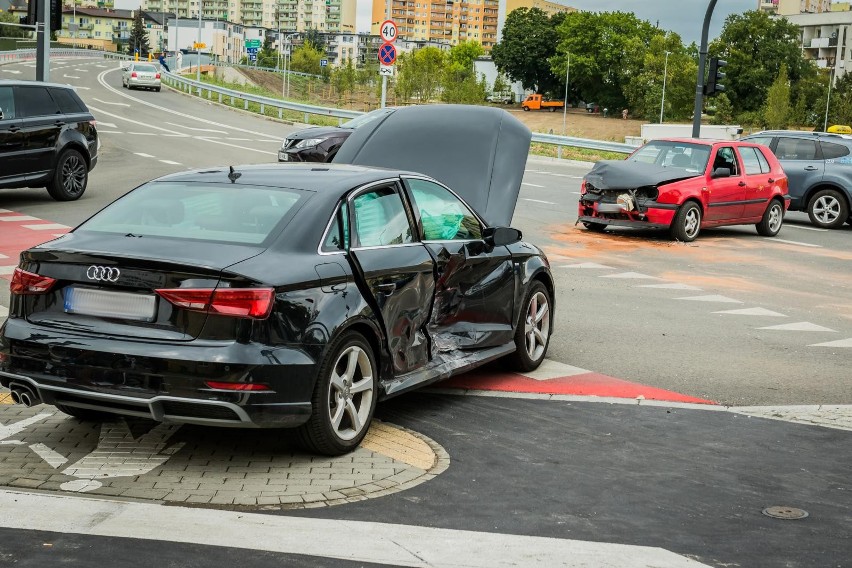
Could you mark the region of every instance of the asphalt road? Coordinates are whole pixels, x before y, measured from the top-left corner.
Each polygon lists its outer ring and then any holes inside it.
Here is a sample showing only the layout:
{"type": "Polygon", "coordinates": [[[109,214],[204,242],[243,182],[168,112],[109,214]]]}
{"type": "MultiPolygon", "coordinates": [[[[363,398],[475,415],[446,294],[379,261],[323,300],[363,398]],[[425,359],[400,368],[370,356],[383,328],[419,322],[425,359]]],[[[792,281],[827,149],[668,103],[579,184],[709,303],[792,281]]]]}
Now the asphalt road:
{"type": "MultiPolygon", "coordinates": [[[[0,490],[0,510],[19,512],[0,516],[0,560],[22,566],[111,564],[180,566],[209,565],[371,566],[375,564],[419,566],[697,566],[842,566],[851,559],[848,432],[705,410],[577,402],[468,397],[417,392],[380,404],[377,417],[431,437],[446,449],[452,465],[433,480],[393,495],[352,504],[300,511],[221,511],[85,498],[60,492],[27,495],[0,490]],[[760,515],[763,508],[775,505],[802,508],[811,514],[802,521],[784,521],[760,515]],[[320,528],[312,534],[293,532],[292,520],[320,528]],[[461,555],[432,562],[429,556],[448,551],[461,555]]],[[[600,236],[574,226],[580,179],[590,166],[530,158],[513,224],[548,252],[557,280],[556,330],[549,358],[562,363],[727,404],[851,404],[852,388],[848,378],[852,347],[814,345],[852,338],[852,230],[818,231],[800,214],[791,214],[777,239],[760,238],[752,226],[709,230],[693,244],[674,243],[661,233],[614,230],[600,236]],[[783,324],[793,329],[760,329],[783,324]]],[[[74,83],[100,123],[101,156],[83,199],[58,205],[42,190],[2,190],[0,208],[72,227],[130,189],[151,178],[189,168],[274,161],[282,137],[298,128],[209,104],[166,89],[160,93],[123,90],[115,62],[74,60],[54,63],[53,80],[74,83]]],[[[62,422],[56,433],[17,428],[9,413],[0,416],[0,448],[11,465],[16,451],[32,461],[35,446],[46,460],[56,460],[58,447],[84,453],[96,450],[93,426],[62,422]]],[[[0,78],[25,78],[34,70],[25,64],[0,67],[0,78]]],[[[274,446],[276,432],[250,433],[274,446]]],[[[0,288],[0,308],[9,301],[6,286],[0,288]]]]}

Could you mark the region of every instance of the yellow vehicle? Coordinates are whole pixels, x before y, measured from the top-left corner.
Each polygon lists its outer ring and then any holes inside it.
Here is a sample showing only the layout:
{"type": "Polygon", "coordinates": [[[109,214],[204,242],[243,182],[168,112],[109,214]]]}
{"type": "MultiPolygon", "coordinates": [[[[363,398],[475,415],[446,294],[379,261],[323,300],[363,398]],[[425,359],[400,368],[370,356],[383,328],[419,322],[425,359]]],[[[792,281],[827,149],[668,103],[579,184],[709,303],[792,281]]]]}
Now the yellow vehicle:
{"type": "Polygon", "coordinates": [[[833,125],[827,129],[827,133],[844,134],[852,134],[852,127],[845,125],[833,125]]]}

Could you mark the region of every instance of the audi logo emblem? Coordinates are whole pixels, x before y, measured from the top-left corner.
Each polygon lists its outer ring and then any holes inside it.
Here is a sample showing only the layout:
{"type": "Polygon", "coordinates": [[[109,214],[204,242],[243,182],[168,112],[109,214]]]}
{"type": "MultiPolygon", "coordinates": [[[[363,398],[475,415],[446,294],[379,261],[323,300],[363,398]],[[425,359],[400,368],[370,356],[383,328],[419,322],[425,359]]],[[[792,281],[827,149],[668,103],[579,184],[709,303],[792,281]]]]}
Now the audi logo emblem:
{"type": "Polygon", "coordinates": [[[86,271],[86,276],[91,280],[114,283],[117,282],[120,276],[120,272],[118,268],[91,265],[86,271]]]}

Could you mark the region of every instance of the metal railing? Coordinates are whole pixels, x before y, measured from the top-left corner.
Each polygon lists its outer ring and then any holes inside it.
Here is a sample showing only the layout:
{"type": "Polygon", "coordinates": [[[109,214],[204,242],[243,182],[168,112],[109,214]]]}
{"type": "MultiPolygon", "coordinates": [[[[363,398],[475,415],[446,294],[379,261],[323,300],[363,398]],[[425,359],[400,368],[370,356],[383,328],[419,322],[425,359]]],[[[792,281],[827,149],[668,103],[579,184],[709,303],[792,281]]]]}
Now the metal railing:
{"type": "MultiPolygon", "coordinates": [[[[163,72],[163,82],[178,90],[204,98],[205,92],[208,100],[217,99],[220,104],[227,98],[233,107],[239,101],[243,101],[243,110],[252,110],[251,104],[259,105],[260,114],[266,115],[266,108],[277,109],[279,118],[283,117],[284,110],[303,113],[305,122],[310,123],[309,116],[313,115],[337,118],[340,125],[345,119],[351,119],[363,115],[363,112],[345,109],[325,107],[282,100],[244,92],[193,80],[173,73],[163,72]]],[[[631,153],[637,148],[629,144],[533,132],[532,142],[557,146],[561,157],[561,149],[569,147],[625,154],[631,153]]],[[[130,60],[130,56],[117,53],[80,49],[51,48],[51,55],[58,57],[82,57],[101,56],[107,59],[130,60]]],[[[35,59],[35,49],[26,49],[0,53],[0,64],[14,61],[35,59]]]]}

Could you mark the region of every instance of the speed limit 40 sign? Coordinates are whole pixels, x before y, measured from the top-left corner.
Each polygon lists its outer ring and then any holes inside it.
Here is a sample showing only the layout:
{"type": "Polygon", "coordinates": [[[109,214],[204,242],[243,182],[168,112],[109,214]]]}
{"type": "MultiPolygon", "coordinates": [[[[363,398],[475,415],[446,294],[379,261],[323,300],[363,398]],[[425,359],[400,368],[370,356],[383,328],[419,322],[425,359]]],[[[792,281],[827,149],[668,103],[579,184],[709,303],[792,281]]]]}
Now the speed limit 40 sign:
{"type": "Polygon", "coordinates": [[[396,23],[392,20],[386,20],[381,24],[380,31],[380,35],[383,41],[390,43],[394,43],[397,38],[397,28],[396,23]]]}

